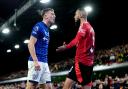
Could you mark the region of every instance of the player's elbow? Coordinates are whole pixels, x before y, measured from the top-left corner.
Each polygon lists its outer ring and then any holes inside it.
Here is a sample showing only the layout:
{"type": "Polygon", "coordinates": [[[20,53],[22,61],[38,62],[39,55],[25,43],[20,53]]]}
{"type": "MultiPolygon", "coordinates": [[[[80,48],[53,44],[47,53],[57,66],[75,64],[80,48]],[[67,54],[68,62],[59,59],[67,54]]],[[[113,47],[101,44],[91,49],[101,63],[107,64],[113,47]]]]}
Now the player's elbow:
{"type": "Polygon", "coordinates": [[[32,45],[31,43],[28,43],[28,49],[30,49],[32,45]]]}

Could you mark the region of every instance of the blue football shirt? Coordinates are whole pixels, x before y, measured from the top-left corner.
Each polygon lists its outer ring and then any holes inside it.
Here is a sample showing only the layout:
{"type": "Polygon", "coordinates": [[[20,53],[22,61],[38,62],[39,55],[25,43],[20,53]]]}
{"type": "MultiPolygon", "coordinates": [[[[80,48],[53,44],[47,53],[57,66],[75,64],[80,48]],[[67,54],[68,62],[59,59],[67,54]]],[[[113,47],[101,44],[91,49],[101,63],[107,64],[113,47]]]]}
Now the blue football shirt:
{"type": "MultiPolygon", "coordinates": [[[[37,38],[37,41],[35,45],[35,50],[38,60],[39,61],[47,63],[48,61],[47,54],[48,56],[48,51],[49,37],[49,31],[47,25],[43,22],[38,22],[33,28],[31,34],[33,37],[37,38]]],[[[32,61],[33,61],[32,57],[30,55],[29,60],[32,61]]]]}

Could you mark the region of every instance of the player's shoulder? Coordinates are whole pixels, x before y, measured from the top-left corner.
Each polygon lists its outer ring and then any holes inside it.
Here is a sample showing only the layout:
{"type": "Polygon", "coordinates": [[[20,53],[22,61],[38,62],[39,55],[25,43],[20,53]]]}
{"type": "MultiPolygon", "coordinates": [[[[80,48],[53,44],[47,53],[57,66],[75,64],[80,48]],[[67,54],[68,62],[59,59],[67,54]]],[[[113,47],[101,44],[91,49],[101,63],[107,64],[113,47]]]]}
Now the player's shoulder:
{"type": "Polygon", "coordinates": [[[84,24],[83,22],[83,27],[91,27],[90,23],[89,22],[85,22],[84,24]]]}
{"type": "Polygon", "coordinates": [[[40,27],[44,26],[42,22],[38,22],[32,27],[35,28],[42,28],[40,27]]]}
{"type": "Polygon", "coordinates": [[[40,27],[40,22],[38,22],[33,26],[32,30],[35,31],[39,31],[40,27]]]}
{"type": "Polygon", "coordinates": [[[44,22],[40,21],[41,22],[37,22],[37,26],[42,27],[46,27],[47,29],[47,26],[44,22]]]}
{"type": "Polygon", "coordinates": [[[82,29],[83,29],[87,30],[91,28],[91,26],[89,22],[85,22],[87,23],[83,23],[82,29]]]}
{"type": "Polygon", "coordinates": [[[40,26],[42,23],[43,22],[38,22],[34,25],[36,26],[40,26]]]}

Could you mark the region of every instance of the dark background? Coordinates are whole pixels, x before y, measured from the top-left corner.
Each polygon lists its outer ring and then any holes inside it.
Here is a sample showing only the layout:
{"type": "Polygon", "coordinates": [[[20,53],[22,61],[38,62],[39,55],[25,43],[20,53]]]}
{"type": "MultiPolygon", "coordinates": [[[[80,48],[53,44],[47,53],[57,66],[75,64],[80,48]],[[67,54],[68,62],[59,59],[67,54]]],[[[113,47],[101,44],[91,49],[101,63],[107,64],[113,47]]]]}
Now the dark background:
{"type": "MultiPolygon", "coordinates": [[[[39,14],[38,15],[38,10],[40,10],[44,8],[49,7],[54,9],[56,14],[56,24],[58,25],[58,29],[56,31],[54,30],[50,30],[50,34],[49,57],[49,64],[53,63],[70,58],[73,58],[75,53],[75,48],[66,51],[62,53],[56,53],[55,50],[59,45],[62,45],[63,41],[70,42],[74,37],[77,31],[79,24],[80,23],[75,23],[73,17],[74,17],[74,13],[77,8],[83,7],[87,4],[88,4],[92,5],[93,9],[93,11],[89,14],[88,19],[89,23],[90,22],[94,29],[96,34],[96,50],[104,49],[108,49],[117,45],[125,44],[128,43],[127,29],[128,30],[127,24],[128,17],[127,19],[128,13],[127,15],[128,9],[127,11],[128,6],[126,2],[127,1],[121,0],[51,0],[51,2],[47,4],[42,4],[39,2],[34,5],[25,12],[19,17],[17,19],[17,27],[13,27],[13,22],[10,26],[11,30],[10,34],[6,35],[0,33],[0,75],[6,74],[13,71],[17,71],[23,69],[27,69],[27,62],[29,55],[28,49],[26,44],[23,43],[24,39],[29,38],[31,31],[32,27],[39,21],[41,21],[41,18],[39,14]],[[14,45],[17,43],[20,44],[20,49],[14,49],[14,45]],[[11,53],[6,53],[6,50],[9,49],[9,48],[13,49],[11,53]]],[[[19,9],[23,5],[29,0],[0,0],[0,25],[1,25],[9,19],[9,17],[13,15],[15,9],[19,9]]]]}

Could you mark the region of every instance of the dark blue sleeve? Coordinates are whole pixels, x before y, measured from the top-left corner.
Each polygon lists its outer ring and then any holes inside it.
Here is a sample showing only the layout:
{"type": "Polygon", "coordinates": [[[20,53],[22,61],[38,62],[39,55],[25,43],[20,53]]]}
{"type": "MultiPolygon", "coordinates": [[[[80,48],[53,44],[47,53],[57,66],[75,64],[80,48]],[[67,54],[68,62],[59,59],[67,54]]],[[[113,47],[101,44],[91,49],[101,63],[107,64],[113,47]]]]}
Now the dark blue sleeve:
{"type": "Polygon", "coordinates": [[[33,36],[36,38],[40,37],[39,36],[39,28],[40,30],[39,24],[36,24],[33,28],[31,34],[33,36]]]}

